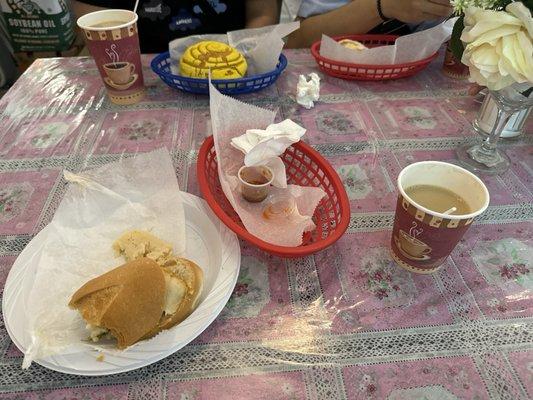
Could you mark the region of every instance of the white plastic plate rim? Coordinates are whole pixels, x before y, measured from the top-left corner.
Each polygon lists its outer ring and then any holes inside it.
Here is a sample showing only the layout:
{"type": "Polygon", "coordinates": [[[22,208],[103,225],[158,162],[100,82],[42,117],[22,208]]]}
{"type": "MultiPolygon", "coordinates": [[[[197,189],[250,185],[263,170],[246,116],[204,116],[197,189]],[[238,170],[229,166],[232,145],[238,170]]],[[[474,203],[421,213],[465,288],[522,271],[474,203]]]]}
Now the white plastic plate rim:
{"type": "MultiPolygon", "coordinates": [[[[238,277],[241,257],[239,243],[235,234],[222,224],[201,198],[181,191],[185,210],[187,233],[199,235],[201,239],[205,236],[210,237],[209,246],[215,251],[209,251],[210,262],[218,265],[219,271],[209,293],[203,293],[204,299],[198,307],[185,321],[173,328],[163,332],[151,340],[142,342],[124,351],[110,350],[101,351],[89,348],[82,352],[56,355],[35,361],[40,365],[53,370],[68,374],[93,376],[108,375],[130,371],[149,365],[169,356],[185,346],[197,337],[209,326],[222,310],[231,295],[238,277]],[[103,361],[97,361],[98,354],[103,354],[103,361]],[[212,243],[216,237],[218,243],[212,243]]],[[[24,321],[22,317],[26,314],[24,298],[29,287],[23,287],[27,277],[31,275],[32,268],[22,268],[27,262],[28,250],[45,242],[47,231],[45,227],[27,246],[21,253],[11,269],[5,284],[2,305],[6,329],[10,337],[20,351],[24,351],[28,339],[24,332],[24,321]]]]}

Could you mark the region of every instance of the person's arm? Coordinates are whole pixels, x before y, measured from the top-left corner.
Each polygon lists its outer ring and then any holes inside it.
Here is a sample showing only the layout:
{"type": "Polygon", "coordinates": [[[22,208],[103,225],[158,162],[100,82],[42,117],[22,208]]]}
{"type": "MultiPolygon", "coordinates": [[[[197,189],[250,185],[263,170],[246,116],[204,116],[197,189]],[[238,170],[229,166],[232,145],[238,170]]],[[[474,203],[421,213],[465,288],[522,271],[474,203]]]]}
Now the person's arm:
{"type": "Polygon", "coordinates": [[[309,47],[316,41],[320,40],[323,33],[329,35],[355,34],[367,32],[382,22],[377,10],[376,4],[376,0],[354,0],[349,3],[341,7],[326,13],[309,17],[301,21],[300,28],[290,35],[287,42],[286,47],[291,48],[309,47]]]}
{"type": "Polygon", "coordinates": [[[279,23],[279,9],[277,0],[246,0],[245,6],[246,8],[246,28],[257,28],[279,23]]]}
{"type": "MultiPolygon", "coordinates": [[[[70,3],[71,10],[74,14],[75,18],[79,18],[84,15],[92,12],[106,9],[107,8],[92,5],[88,4],[75,0],[71,0],[70,3]]],[[[77,33],[75,42],[81,47],[81,49],[77,56],[91,56],[85,44],[85,35],[81,33],[81,29],[76,26],[76,31],[77,33]]]]}
{"type": "Polygon", "coordinates": [[[71,8],[76,18],[78,18],[84,15],[92,12],[106,9],[106,8],[84,3],[76,0],[71,0],[71,8]]]}
{"type": "MultiPolygon", "coordinates": [[[[323,14],[312,16],[301,21],[300,29],[292,33],[289,37],[287,47],[297,48],[302,47],[309,47],[316,41],[321,39],[323,33],[331,36],[347,34],[358,34],[367,32],[382,22],[377,9],[377,0],[352,0],[351,2],[337,9],[323,14]]],[[[399,20],[406,23],[420,22],[450,16],[452,9],[449,0],[381,0],[382,13],[388,18],[399,20]]]]}

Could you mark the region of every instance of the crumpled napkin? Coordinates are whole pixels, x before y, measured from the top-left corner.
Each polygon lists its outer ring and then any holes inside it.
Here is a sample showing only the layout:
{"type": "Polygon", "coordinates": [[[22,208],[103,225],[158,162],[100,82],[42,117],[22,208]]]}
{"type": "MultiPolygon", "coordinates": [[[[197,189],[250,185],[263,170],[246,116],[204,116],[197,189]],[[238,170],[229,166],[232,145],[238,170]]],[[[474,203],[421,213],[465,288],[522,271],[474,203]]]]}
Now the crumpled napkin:
{"type": "Polygon", "coordinates": [[[314,105],[314,101],[316,101],[319,99],[320,85],[320,77],[315,73],[311,73],[309,76],[309,82],[304,75],[300,75],[297,85],[297,103],[303,106],[307,109],[311,109],[314,105]]]}
{"type": "Polygon", "coordinates": [[[231,139],[231,145],[245,154],[244,165],[249,166],[253,166],[266,165],[272,169],[274,176],[273,185],[279,187],[283,188],[287,187],[285,167],[283,162],[278,156],[284,153],[287,148],[292,144],[298,142],[307,130],[289,119],[287,119],[279,123],[267,125],[266,129],[248,129],[245,134],[231,139]]]}
{"type": "Polygon", "coordinates": [[[320,49],[321,56],[334,60],[356,64],[387,65],[398,64],[417,61],[428,57],[436,52],[441,46],[446,41],[450,38],[454,24],[457,18],[452,18],[432,28],[422,31],[400,37],[396,40],[394,45],[381,46],[358,51],[344,47],[336,41],[326,35],[322,35],[322,39],[320,49]]]}
{"type": "Polygon", "coordinates": [[[188,47],[200,41],[209,40],[226,43],[235,48],[245,56],[248,66],[246,76],[255,75],[269,72],[275,69],[284,45],[283,38],[292,32],[298,29],[300,25],[299,21],[257,28],[231,31],[225,35],[221,34],[194,35],[173,40],[169,44],[169,49],[171,61],[171,70],[173,74],[179,75],[179,63],[182,55],[188,47]]]}

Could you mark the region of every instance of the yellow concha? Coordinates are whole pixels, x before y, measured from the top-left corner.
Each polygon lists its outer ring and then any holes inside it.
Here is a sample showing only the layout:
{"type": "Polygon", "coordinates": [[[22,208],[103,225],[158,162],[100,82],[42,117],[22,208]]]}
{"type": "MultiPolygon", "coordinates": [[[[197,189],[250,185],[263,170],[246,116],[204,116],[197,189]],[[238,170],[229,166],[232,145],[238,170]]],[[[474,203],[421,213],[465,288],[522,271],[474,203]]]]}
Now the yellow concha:
{"type": "Polygon", "coordinates": [[[243,77],[247,69],[247,63],[243,55],[234,48],[224,43],[213,41],[201,41],[187,48],[180,61],[180,74],[184,76],[199,78],[207,78],[210,70],[212,79],[234,79],[243,77]]]}

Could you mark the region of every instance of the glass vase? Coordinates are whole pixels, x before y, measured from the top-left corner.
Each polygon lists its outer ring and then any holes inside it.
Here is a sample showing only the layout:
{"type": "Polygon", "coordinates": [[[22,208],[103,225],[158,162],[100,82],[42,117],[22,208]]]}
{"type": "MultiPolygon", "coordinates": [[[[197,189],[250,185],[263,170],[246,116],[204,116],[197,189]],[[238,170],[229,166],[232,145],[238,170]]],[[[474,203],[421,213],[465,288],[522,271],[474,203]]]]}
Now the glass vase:
{"type": "MultiPolygon", "coordinates": [[[[494,125],[497,114],[498,108],[492,97],[486,94],[478,114],[472,125],[476,132],[483,137],[485,137],[489,135],[494,125]]],[[[524,134],[524,127],[530,114],[532,107],[530,107],[514,113],[513,114],[504,128],[500,137],[503,139],[514,139],[524,134]]]]}
{"type": "Polygon", "coordinates": [[[480,141],[474,145],[470,144],[462,147],[457,150],[458,157],[464,167],[472,171],[487,174],[495,175],[507,171],[510,166],[510,161],[508,157],[502,150],[498,149],[498,142],[502,132],[512,115],[517,112],[533,106],[533,97],[528,97],[532,90],[521,86],[512,86],[496,91],[489,91],[489,95],[496,104],[497,108],[497,112],[495,120],[489,135],[485,136],[478,135],[480,141]]]}

